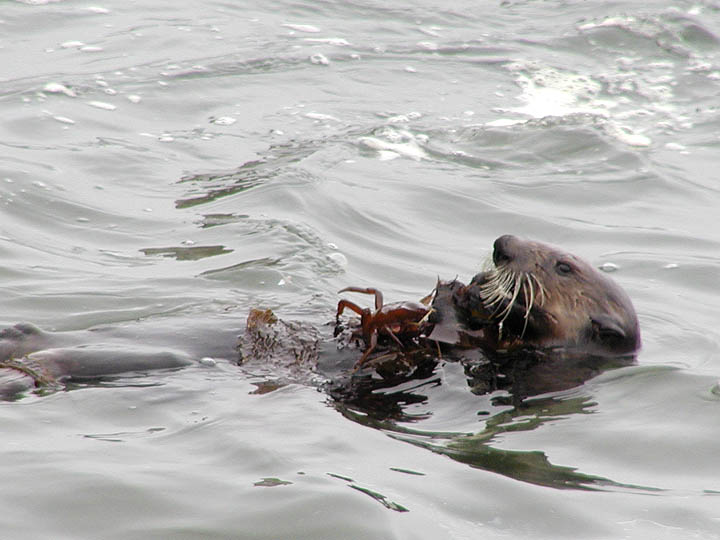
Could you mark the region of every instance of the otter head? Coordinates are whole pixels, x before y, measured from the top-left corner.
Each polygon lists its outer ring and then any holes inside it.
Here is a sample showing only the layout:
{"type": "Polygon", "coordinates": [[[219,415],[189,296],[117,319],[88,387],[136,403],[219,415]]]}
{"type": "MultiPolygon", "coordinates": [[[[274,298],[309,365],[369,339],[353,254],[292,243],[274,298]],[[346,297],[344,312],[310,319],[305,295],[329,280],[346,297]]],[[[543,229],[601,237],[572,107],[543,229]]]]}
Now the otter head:
{"type": "Polygon", "coordinates": [[[499,349],[518,347],[559,348],[578,349],[593,355],[624,355],[636,352],[640,347],[640,331],[634,307],[625,292],[609,278],[578,257],[549,245],[506,235],[495,240],[491,268],[475,277],[472,282],[479,290],[479,298],[490,321],[497,325],[497,344],[499,349]]]}

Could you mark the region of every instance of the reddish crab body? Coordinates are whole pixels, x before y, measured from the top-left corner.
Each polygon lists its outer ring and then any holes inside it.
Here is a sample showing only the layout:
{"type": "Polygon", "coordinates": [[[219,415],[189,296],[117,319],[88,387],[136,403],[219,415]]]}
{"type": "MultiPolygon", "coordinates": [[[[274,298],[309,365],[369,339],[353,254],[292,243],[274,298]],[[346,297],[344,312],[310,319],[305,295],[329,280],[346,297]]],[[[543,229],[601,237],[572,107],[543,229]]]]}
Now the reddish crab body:
{"type": "Polygon", "coordinates": [[[355,292],[375,295],[375,311],[368,308],[362,308],[353,302],[343,299],[339,301],[337,310],[336,321],[339,322],[339,317],[346,308],[351,310],[361,316],[360,330],[367,347],[356,366],[362,366],[377,345],[379,333],[387,335],[403,348],[402,339],[418,337],[422,331],[423,324],[431,310],[428,306],[418,302],[400,302],[388,304],[383,304],[383,295],[379,290],[372,288],[347,287],[338,292],[355,292]]]}

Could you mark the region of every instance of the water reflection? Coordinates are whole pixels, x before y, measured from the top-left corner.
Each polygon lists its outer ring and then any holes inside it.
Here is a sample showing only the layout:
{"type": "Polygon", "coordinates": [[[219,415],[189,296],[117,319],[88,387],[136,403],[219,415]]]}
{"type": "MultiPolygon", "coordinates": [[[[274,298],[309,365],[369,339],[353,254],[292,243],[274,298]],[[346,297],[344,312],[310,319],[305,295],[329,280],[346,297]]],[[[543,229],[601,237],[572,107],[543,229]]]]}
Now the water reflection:
{"type": "MultiPolygon", "coordinates": [[[[507,450],[494,446],[500,435],[513,432],[532,431],[546,424],[576,415],[592,414],[596,405],[592,396],[566,392],[604,371],[632,364],[634,357],[601,358],[564,352],[552,354],[515,353],[512,358],[483,358],[476,350],[440,360],[424,356],[407,377],[381,377],[376,374],[361,373],[343,381],[335,382],[328,390],[338,411],[352,421],[387,432],[389,436],[443,455],[467,465],[533,484],[562,489],[600,490],[611,489],[661,491],[653,488],[619,483],[607,478],[582,473],[571,467],[553,464],[543,451],[507,450]],[[471,422],[477,422],[477,416],[488,415],[480,432],[442,432],[422,429],[422,424],[436,413],[443,414],[442,408],[447,406],[447,391],[442,404],[438,396],[443,385],[452,386],[452,382],[444,381],[439,367],[450,362],[461,364],[469,393],[483,397],[490,410],[477,411],[471,422]],[[418,404],[426,405],[424,413],[413,412],[418,404]]],[[[458,411],[467,411],[466,403],[456,401],[449,406],[456,406],[458,411]]],[[[459,393],[459,399],[466,401],[470,397],[459,393]]]]}
{"type": "Polygon", "coordinates": [[[292,143],[270,146],[269,154],[261,159],[247,162],[234,170],[190,175],[182,178],[178,183],[189,184],[188,192],[185,197],[176,201],[176,208],[180,209],[187,208],[209,203],[253,188],[271,181],[281,175],[287,167],[298,162],[317,151],[317,145],[312,141],[302,143],[292,143]]]}
{"type": "Polygon", "coordinates": [[[161,256],[183,261],[192,261],[224,254],[232,253],[233,250],[221,245],[208,245],[210,246],[174,247],[144,248],[140,251],[149,256],[161,256]]]}

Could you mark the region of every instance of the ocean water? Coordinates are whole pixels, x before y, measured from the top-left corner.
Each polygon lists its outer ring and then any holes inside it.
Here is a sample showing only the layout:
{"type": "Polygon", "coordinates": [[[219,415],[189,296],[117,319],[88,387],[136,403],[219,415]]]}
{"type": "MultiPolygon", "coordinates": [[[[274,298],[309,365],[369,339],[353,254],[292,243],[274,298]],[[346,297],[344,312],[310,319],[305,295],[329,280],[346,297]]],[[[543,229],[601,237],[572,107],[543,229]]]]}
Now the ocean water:
{"type": "Polygon", "coordinates": [[[48,330],[125,336],[123,345],[154,346],[174,331],[179,348],[214,359],[182,369],[114,377],[0,404],[2,539],[359,538],[593,538],[720,539],[720,231],[720,33],[720,4],[712,1],[616,2],[234,2],[2,1],[0,18],[0,323],[30,321],[48,330]],[[504,394],[474,395],[457,363],[441,364],[430,377],[398,387],[400,414],[381,417],[335,403],[318,385],[296,382],[262,394],[256,389],[265,376],[233,365],[234,341],[251,307],[272,308],[279,316],[321,325],[333,319],[338,290],[348,285],[380,287],[389,301],[421,298],[442,278],[468,280],[480,267],[496,237],[507,232],[560,245],[612,274],[632,298],[639,314],[644,344],[636,365],[606,372],[576,388],[536,397],[522,410],[511,407],[504,394]]]}

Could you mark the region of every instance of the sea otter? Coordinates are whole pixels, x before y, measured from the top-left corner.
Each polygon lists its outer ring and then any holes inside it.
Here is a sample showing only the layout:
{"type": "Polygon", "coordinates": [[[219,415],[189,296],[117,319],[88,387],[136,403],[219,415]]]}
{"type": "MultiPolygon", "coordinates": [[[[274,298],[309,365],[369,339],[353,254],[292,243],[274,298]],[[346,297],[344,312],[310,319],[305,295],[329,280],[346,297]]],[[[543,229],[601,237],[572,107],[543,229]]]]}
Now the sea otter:
{"type": "MultiPolygon", "coordinates": [[[[497,379],[496,367],[513,369],[515,381],[528,378],[535,380],[532,392],[550,391],[562,378],[575,385],[595,374],[598,364],[587,359],[599,357],[631,357],[640,347],[639,323],[630,299],[614,282],[577,257],[552,246],[507,235],[495,240],[491,267],[473,277],[468,286],[457,281],[439,282],[432,296],[425,299],[425,304],[400,303],[383,306],[375,289],[350,288],[351,292],[376,292],[376,311],[352,309],[369,317],[364,325],[368,348],[385,334],[374,354],[357,353],[364,366],[392,380],[408,375],[427,374],[438,359],[452,356],[448,349],[480,350],[482,361],[466,363],[471,376],[486,375],[488,365],[493,368],[491,378],[497,379]],[[532,371],[541,369],[552,374],[550,387],[537,384],[532,371]],[[555,362],[536,362],[536,351],[555,362]],[[592,367],[579,373],[573,371],[578,365],[592,367]]],[[[191,320],[179,330],[177,319],[146,325],[97,331],[46,333],[31,325],[18,325],[0,332],[0,396],[9,399],[35,386],[54,388],[66,381],[154,369],[172,369],[188,365],[206,356],[231,359],[236,343],[227,328],[220,329],[217,321],[204,324],[191,320]]],[[[332,378],[338,374],[338,366],[352,367],[352,349],[339,350],[332,336],[305,323],[286,322],[265,311],[252,310],[234,353],[237,364],[262,363],[270,373],[273,369],[299,381],[314,380],[306,374],[316,370],[332,378]]],[[[461,361],[478,355],[460,354],[461,361]]]]}
{"type": "MultiPolygon", "coordinates": [[[[467,286],[459,281],[438,282],[431,296],[422,301],[429,306],[416,305],[409,321],[406,303],[377,305],[375,312],[352,305],[351,309],[362,316],[355,335],[366,342],[366,347],[355,368],[360,374],[369,371],[379,374],[383,380],[369,378],[346,381],[332,389],[331,395],[368,411],[378,410],[377,399],[388,410],[390,395],[402,402],[419,397],[379,392],[382,388],[391,388],[408,377],[423,378],[431,373],[439,358],[458,361],[464,366],[473,393],[485,393],[500,389],[509,391],[516,405],[526,397],[575,387],[606,369],[632,364],[641,345],[637,314],[627,294],[609,278],[578,257],[547,244],[506,235],[497,239],[485,270],[475,275],[467,286]],[[393,324],[393,314],[396,310],[401,324],[393,324]],[[376,329],[370,337],[367,328],[376,329]]],[[[370,293],[376,289],[352,287],[345,290],[370,293]]],[[[338,314],[348,305],[348,300],[340,300],[338,314]]]]}
{"type": "Polygon", "coordinates": [[[490,268],[474,276],[468,286],[456,282],[439,283],[432,306],[437,313],[429,339],[453,343],[467,342],[492,352],[509,352],[520,349],[576,351],[584,354],[604,356],[631,355],[639,350],[641,343],[638,319],[630,298],[617,284],[583,260],[554,246],[505,234],[495,241],[490,268]]]}

